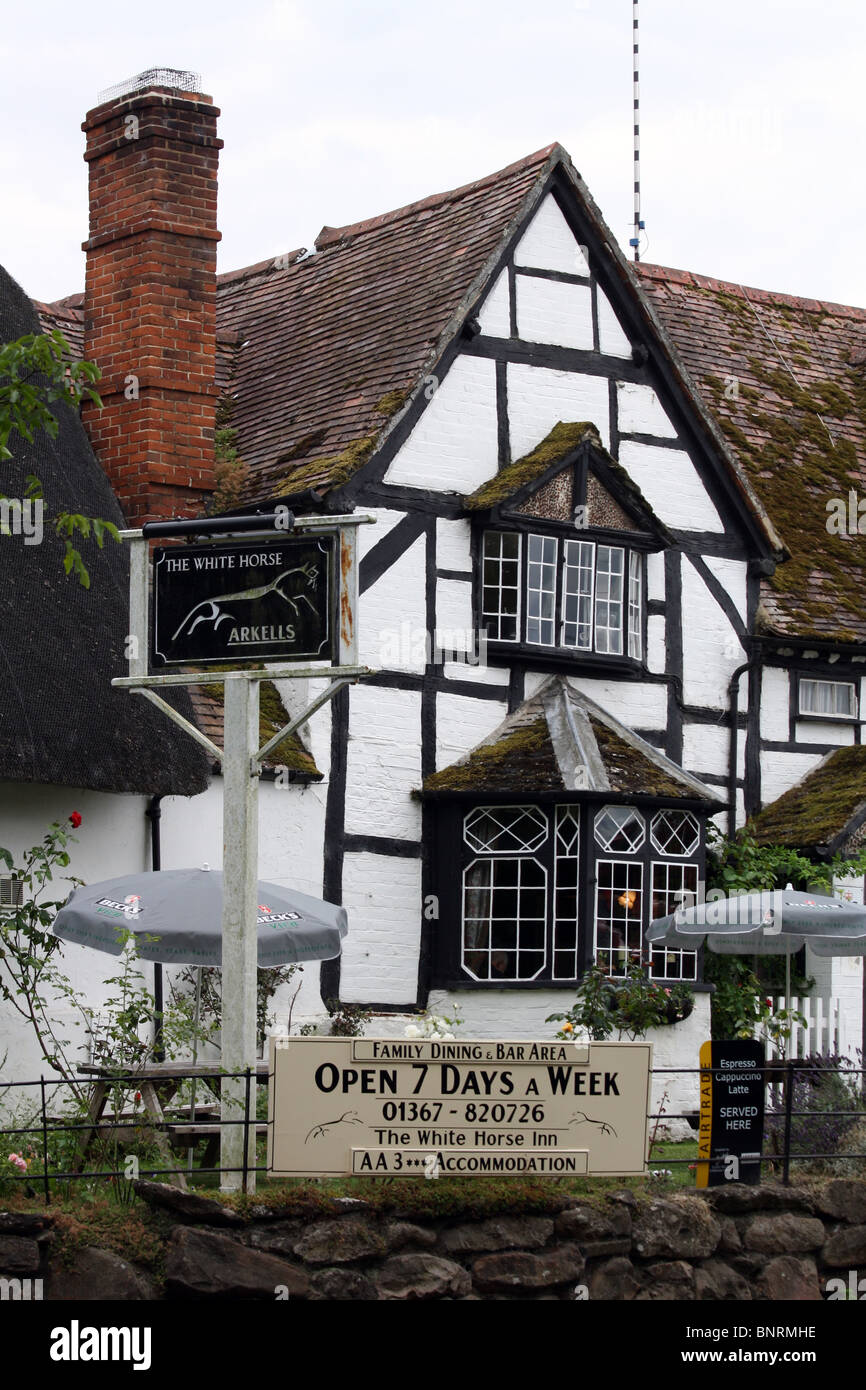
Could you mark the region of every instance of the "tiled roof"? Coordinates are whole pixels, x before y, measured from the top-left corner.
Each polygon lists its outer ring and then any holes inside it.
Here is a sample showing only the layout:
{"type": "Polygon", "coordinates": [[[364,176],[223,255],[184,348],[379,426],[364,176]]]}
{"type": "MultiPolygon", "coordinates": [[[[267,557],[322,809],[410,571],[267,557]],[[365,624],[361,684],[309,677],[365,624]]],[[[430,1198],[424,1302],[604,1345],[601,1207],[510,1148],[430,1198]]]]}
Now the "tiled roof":
{"type": "Polygon", "coordinates": [[[592,791],[627,797],[640,796],[701,800],[713,805],[722,804],[715,792],[683,770],[561,677],[552,677],[500,724],[484,741],[456,762],[425,779],[421,794],[479,794],[492,793],[529,794],[553,791],[592,791]]]}
{"type": "Polygon", "coordinates": [[[801,849],[847,849],[866,813],[866,745],[854,745],[838,749],[828,755],[798,783],[768,805],[752,819],[751,826],[758,844],[779,844],[801,849]]]}
{"type": "Polygon", "coordinates": [[[236,330],[243,344],[232,385],[238,401],[232,423],[238,428],[240,454],[251,469],[250,501],[315,486],[336,485],[370,454],[458,315],[474,282],[503,242],[509,228],[551,156],[554,145],[480,181],[353,226],[322,229],[314,252],[282,268],[272,261],[220,279],[219,306],[221,328],[236,330]]]}
{"type": "Polygon", "coordinates": [[[866,547],[858,535],[828,533],[828,501],[866,492],[866,310],[749,288],[690,273],[642,263],[633,268],[697,388],[715,418],[791,555],[763,585],[761,618],[764,630],[775,634],[866,642],[866,547]]]}
{"type": "MultiPolygon", "coordinates": [[[[224,748],[224,685],[218,681],[202,686],[196,685],[188,687],[193,708],[195,725],[219,748],[224,748]]],[[[291,772],[312,781],[321,781],[323,776],[299,734],[296,732],[287,736],[273,749],[264,762],[264,766],[271,769],[285,767],[291,772]]],[[[285,709],[276,687],[272,682],[262,681],[260,687],[260,713],[259,728],[262,747],[291,717],[285,709]]]]}
{"type": "MultiPolygon", "coordinates": [[[[554,144],[487,178],[352,226],[322,229],[312,255],[302,250],[218,277],[218,385],[235,400],[232,420],[240,456],[250,469],[246,501],[253,503],[314,487],[329,490],[346,481],[388,434],[409,393],[421,389],[424,375],[468,314],[499,252],[554,165],[572,168],[562,147],[554,144]]],[[[866,493],[866,310],[758,290],[644,263],[627,268],[618,258],[618,273],[642,290],[705,411],[719,425],[742,483],[763,508],[791,555],[763,585],[759,624],[767,634],[866,642],[866,549],[858,536],[827,532],[827,501],[866,493]]],[[[37,307],[45,327],[58,327],[81,350],[81,295],[37,307]]],[[[604,229],[592,199],[573,175],[602,236],[604,229]]]]}

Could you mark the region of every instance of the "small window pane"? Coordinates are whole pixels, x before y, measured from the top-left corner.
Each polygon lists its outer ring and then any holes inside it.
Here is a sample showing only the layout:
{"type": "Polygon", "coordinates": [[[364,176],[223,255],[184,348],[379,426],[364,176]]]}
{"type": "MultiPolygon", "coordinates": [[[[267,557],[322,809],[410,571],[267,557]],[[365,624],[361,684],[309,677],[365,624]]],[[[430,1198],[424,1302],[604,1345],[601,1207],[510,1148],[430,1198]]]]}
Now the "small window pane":
{"type": "Polygon", "coordinates": [[[555,611],[557,556],[557,540],[552,537],[530,535],[528,539],[527,592],[527,613],[526,642],[536,644],[553,646],[555,641],[555,611]]]}
{"type": "Polygon", "coordinates": [[[597,652],[621,655],[623,651],[623,610],[624,552],[622,548],[599,545],[596,572],[595,625],[595,648],[597,652]]]}
{"type": "MultiPolygon", "coordinates": [[[[675,864],[654,862],[652,866],[652,895],[650,909],[650,921],[670,915],[682,904],[697,901],[698,883],[698,869],[696,864],[675,864]]],[[[684,949],[654,946],[651,953],[650,975],[654,978],[693,980],[697,979],[697,952],[684,949]]]]}
{"type": "Polygon", "coordinates": [[[799,705],[800,713],[816,714],[830,717],[857,718],[857,709],[854,685],[848,683],[801,679],[799,683],[799,705]]]}
{"type": "Polygon", "coordinates": [[[487,635],[491,640],[516,641],[519,635],[520,593],[520,537],[518,533],[485,532],[483,540],[482,593],[482,616],[487,635]]]}
{"type": "Polygon", "coordinates": [[[637,660],[642,659],[642,561],[639,553],[631,552],[629,558],[628,642],[628,653],[630,658],[637,660]]]}
{"type": "Polygon", "coordinates": [[[564,558],[562,604],[562,643],[565,647],[587,650],[592,648],[592,626],[595,547],[594,543],[582,541],[566,541],[564,545],[564,558]]]}
{"type": "Polygon", "coordinates": [[[595,927],[595,962],[602,970],[613,976],[624,976],[629,964],[639,965],[641,960],[642,930],[643,865],[639,863],[600,861],[596,865],[597,877],[595,927]]]}
{"type": "Polygon", "coordinates": [[[634,853],[645,841],[645,824],[642,816],[630,807],[612,805],[604,807],[595,817],[595,838],[603,850],[619,853],[634,853]]]}
{"type": "Polygon", "coordinates": [[[479,980],[520,980],[533,978],[543,970],[546,958],[545,941],[547,902],[547,876],[544,867],[535,859],[524,857],[511,860],[475,860],[464,872],[462,964],[467,974],[479,980]]]}

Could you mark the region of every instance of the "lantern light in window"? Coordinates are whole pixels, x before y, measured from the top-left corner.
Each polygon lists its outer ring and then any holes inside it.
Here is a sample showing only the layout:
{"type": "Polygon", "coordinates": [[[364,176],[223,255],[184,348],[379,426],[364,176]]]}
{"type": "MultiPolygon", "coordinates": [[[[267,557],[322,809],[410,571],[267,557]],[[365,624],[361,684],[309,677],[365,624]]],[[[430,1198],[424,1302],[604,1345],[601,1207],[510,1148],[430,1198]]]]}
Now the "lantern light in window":
{"type": "Polygon", "coordinates": [[[637,898],[637,894],[636,890],[629,890],[622,893],[617,899],[618,904],[625,907],[628,912],[634,907],[637,898]]]}

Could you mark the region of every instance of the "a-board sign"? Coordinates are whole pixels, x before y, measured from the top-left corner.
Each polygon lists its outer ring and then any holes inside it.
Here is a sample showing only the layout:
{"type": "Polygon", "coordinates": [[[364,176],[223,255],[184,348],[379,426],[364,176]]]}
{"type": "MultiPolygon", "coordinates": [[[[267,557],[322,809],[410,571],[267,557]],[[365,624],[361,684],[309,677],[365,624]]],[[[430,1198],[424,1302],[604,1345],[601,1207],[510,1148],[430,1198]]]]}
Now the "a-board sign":
{"type": "Polygon", "coordinates": [[[285,536],[281,538],[214,544],[175,545],[155,549],[153,560],[153,609],[151,659],[154,666],[262,661],[332,660],[334,656],[334,537],[285,536]]]}
{"type": "Polygon", "coordinates": [[[752,1184],[760,1183],[760,1163],[763,1139],[765,1083],[764,1076],[765,1049],[763,1043],[755,1040],[733,1041],[704,1042],[700,1048],[701,1098],[698,1159],[695,1185],[702,1187],[719,1185],[732,1180],[752,1184]]]}
{"type": "Polygon", "coordinates": [[[645,1172],[651,1055],[651,1043],[581,1043],[477,1040],[444,1041],[395,1039],[291,1037],[271,1039],[268,1137],[268,1170],[279,1176],[392,1175],[430,1177],[633,1175],[645,1172]]]}

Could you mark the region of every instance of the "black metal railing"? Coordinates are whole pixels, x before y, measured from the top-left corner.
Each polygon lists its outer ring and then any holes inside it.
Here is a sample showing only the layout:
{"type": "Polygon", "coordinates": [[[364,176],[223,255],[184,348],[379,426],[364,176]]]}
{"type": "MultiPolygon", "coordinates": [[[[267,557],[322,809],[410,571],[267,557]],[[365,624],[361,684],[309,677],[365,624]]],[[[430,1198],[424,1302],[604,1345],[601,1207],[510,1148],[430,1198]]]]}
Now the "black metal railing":
{"type": "MultiPolygon", "coordinates": [[[[26,1171],[4,1174],[4,1180],[41,1189],[47,1204],[61,1185],[83,1180],[129,1181],[131,1176],[170,1180],[183,1186],[186,1180],[240,1174],[242,1192],[248,1192],[251,1173],[266,1174],[266,1164],[252,1161],[262,1121],[257,1114],[257,1088],[267,1084],[267,1076],[250,1068],[237,1072],[213,1071],[206,1079],[212,1085],[231,1078],[244,1080],[242,1113],[235,1119],[199,1121],[189,1117],[171,1118],[171,1111],[191,1109],[187,1103],[168,1102],[162,1120],[147,1111],[125,1118],[125,1096],[136,1095],[143,1084],[166,1085],[165,1074],[146,1069],[77,1079],[42,1077],[35,1081],[0,1081],[0,1159],[8,1155],[7,1141],[27,1139],[26,1171]],[[216,1140],[225,1126],[244,1126],[243,1163],[237,1168],[211,1164],[163,1166],[151,1150],[151,1162],[130,1153],[122,1160],[124,1142],[131,1134],[164,1135],[163,1154],[182,1137],[193,1154],[199,1140],[216,1140]],[[2,1118],[16,1092],[28,1093],[38,1091],[38,1101],[28,1121],[4,1126],[2,1118]],[[97,1084],[107,1088],[113,1099],[112,1115],[96,1114],[88,1107],[97,1084]],[[62,1088],[71,1088],[77,1095],[78,1111],[62,1105],[62,1088]],[[74,1135],[80,1136],[70,1164],[63,1161],[74,1135]],[[93,1168],[84,1161],[92,1147],[101,1158],[93,1168]],[[129,1157],[137,1158],[130,1170],[129,1157]]],[[[866,1153],[835,1151],[798,1152],[797,1120],[835,1119],[853,1124],[866,1117],[866,1068],[828,1067],[792,1060],[769,1062],[762,1068],[771,1103],[766,1110],[761,1164],[781,1168],[782,1182],[789,1183],[792,1162],[866,1159],[866,1153]],[[819,1085],[830,1077],[860,1077],[859,1106],[842,1109],[795,1109],[797,1075],[806,1075],[819,1085]]],[[[673,1113],[664,1108],[648,1115],[651,1142],[648,1169],[652,1168],[653,1135],[667,1120],[684,1119],[697,1126],[698,1110],[673,1113]]],[[[653,1068],[653,1077],[700,1076],[707,1068],[653,1068]]],[[[664,1155],[663,1164],[692,1166],[709,1160],[695,1157],[674,1158],[664,1155]]],[[[173,1073],[172,1084],[203,1079],[200,1070],[173,1073]]]]}

